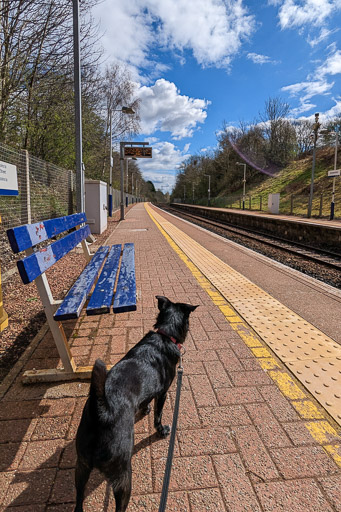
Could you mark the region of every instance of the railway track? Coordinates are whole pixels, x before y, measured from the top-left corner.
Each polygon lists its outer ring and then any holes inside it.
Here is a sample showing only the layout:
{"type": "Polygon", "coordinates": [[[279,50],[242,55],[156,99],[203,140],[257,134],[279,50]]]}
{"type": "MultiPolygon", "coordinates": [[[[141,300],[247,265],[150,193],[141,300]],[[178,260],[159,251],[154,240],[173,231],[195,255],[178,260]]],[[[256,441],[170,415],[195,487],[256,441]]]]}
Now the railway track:
{"type": "Polygon", "coordinates": [[[272,236],[257,231],[244,228],[240,228],[223,221],[214,221],[201,216],[186,212],[180,211],[176,208],[166,207],[161,207],[172,214],[206,228],[236,242],[251,248],[283,263],[293,267],[336,287],[341,289],[341,255],[330,251],[308,246],[304,244],[290,242],[280,237],[272,236]],[[311,268],[303,263],[312,264],[311,268]]]}

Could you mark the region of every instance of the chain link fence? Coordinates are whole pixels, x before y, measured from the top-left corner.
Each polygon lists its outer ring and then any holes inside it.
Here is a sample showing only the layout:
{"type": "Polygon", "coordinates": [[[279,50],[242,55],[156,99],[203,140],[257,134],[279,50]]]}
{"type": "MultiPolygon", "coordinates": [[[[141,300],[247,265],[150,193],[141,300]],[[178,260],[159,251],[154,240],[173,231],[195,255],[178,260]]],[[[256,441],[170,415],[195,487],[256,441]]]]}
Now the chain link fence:
{"type": "MultiPolygon", "coordinates": [[[[309,199],[309,195],[299,195],[293,194],[280,198],[279,209],[279,213],[285,215],[307,216],[309,199]]],[[[325,218],[329,218],[331,209],[331,194],[326,194],[315,193],[313,198],[312,209],[312,217],[325,218]]],[[[239,194],[222,196],[211,198],[210,205],[215,207],[241,209],[243,204],[243,196],[239,194]]],[[[253,195],[253,196],[246,194],[244,204],[246,210],[268,212],[268,195],[253,195]]],[[[335,203],[335,207],[334,218],[341,218],[341,206],[340,201],[335,203]]],[[[194,200],[195,204],[206,206],[208,205],[208,198],[198,200],[194,200]]],[[[186,201],[187,203],[192,205],[193,201],[186,201]]],[[[184,202],[179,199],[174,202],[184,202]]]]}
{"type": "Polygon", "coordinates": [[[17,172],[19,196],[0,196],[0,213],[2,221],[0,225],[0,250],[2,271],[6,271],[15,258],[10,253],[6,232],[8,228],[28,223],[33,223],[42,220],[74,213],[74,172],[64,169],[28,154],[25,150],[17,150],[0,143],[0,160],[16,166],[17,172]]]}
{"type": "MultiPolygon", "coordinates": [[[[6,229],[24,224],[38,222],[43,220],[72,214],[76,212],[75,181],[75,173],[47,162],[31,155],[25,150],[17,150],[9,147],[0,142],[0,161],[17,166],[17,172],[19,196],[0,196],[0,214],[2,222],[0,224],[0,260],[1,270],[4,274],[13,267],[17,258],[10,250],[6,233],[6,229]]],[[[112,189],[112,203],[114,211],[120,207],[121,197],[120,190],[112,189]]],[[[124,204],[126,205],[134,203],[142,199],[130,194],[124,193],[124,204]]]]}

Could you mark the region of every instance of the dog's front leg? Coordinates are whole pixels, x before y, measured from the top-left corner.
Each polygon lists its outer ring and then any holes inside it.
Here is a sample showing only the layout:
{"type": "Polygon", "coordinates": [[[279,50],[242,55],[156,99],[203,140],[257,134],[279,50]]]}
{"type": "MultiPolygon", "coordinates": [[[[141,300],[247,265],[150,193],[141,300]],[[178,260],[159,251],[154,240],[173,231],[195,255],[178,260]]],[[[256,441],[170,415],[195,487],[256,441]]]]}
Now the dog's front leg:
{"type": "Polygon", "coordinates": [[[154,426],[161,437],[163,437],[167,436],[170,432],[170,426],[168,425],[162,425],[162,415],[164,404],[167,396],[167,392],[155,398],[154,411],[154,426]]]}

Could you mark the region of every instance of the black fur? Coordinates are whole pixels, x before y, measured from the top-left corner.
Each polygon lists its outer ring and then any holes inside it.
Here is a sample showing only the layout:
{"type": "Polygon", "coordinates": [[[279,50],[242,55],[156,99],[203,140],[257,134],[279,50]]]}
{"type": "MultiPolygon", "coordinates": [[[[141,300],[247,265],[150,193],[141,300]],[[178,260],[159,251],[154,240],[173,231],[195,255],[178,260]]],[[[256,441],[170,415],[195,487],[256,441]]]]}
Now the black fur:
{"type": "Polygon", "coordinates": [[[100,359],[96,361],[93,369],[89,396],[84,408],[76,438],[77,460],[75,475],[77,498],[75,512],[82,512],[85,487],[92,469],[97,468],[103,473],[112,486],[116,503],[116,512],[125,512],[131,495],[131,460],[134,443],[134,424],[136,417],[150,413],[150,403],[154,398],[154,426],[162,438],[170,433],[170,427],[162,424],[162,412],[168,390],[174,378],[180,353],[178,348],[169,337],[174,337],[178,343],[184,343],[188,330],[190,313],[198,307],[180,303],[173,303],[165,297],[157,296],[159,312],[154,328],[162,330],[163,334],[150,331],[108,373],[104,364],[100,359]]]}

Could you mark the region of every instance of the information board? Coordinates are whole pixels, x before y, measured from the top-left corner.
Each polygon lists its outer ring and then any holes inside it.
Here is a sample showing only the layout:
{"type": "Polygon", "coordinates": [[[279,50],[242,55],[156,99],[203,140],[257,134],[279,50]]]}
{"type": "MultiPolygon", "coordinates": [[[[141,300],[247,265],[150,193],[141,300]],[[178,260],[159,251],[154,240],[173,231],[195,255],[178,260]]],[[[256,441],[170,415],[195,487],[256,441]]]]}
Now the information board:
{"type": "Polygon", "coordinates": [[[152,158],[152,147],[146,147],[142,146],[134,147],[125,146],[124,149],[124,157],[127,158],[152,158]]]}
{"type": "Polygon", "coordinates": [[[18,195],[17,169],[15,165],[0,161],[0,196],[11,196],[18,195]]]}

